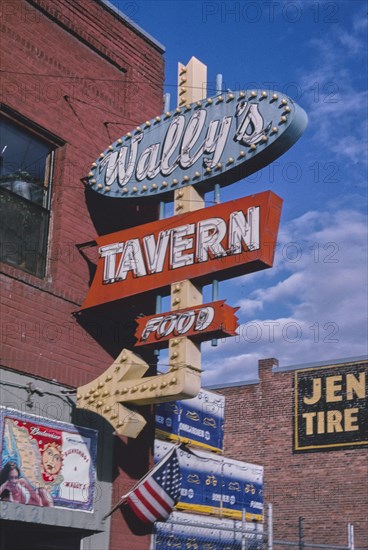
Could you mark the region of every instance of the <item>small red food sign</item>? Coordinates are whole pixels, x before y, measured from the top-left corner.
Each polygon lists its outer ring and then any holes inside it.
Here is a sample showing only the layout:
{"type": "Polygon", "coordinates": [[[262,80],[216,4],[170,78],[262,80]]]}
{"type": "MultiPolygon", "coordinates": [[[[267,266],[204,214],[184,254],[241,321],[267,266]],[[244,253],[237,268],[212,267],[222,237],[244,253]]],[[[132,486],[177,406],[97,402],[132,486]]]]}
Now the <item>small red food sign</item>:
{"type": "Polygon", "coordinates": [[[174,337],[189,337],[196,340],[203,341],[221,337],[234,336],[238,327],[237,318],[235,314],[238,309],[225,304],[225,300],[214,302],[150,316],[140,317],[136,319],[138,326],[135,335],[137,339],[135,346],[145,346],[154,345],[156,349],[167,346],[167,341],[174,337]]]}

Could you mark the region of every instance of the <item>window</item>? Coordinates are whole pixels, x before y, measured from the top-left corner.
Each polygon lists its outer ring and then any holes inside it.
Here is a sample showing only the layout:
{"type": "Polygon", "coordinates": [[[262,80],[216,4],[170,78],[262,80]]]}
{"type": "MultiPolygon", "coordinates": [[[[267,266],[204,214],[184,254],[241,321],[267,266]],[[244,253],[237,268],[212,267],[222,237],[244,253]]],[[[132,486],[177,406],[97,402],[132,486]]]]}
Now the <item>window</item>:
{"type": "Polygon", "coordinates": [[[44,277],[45,273],[50,208],[53,153],[55,146],[23,126],[7,118],[0,118],[0,260],[39,277],[44,277]]]}

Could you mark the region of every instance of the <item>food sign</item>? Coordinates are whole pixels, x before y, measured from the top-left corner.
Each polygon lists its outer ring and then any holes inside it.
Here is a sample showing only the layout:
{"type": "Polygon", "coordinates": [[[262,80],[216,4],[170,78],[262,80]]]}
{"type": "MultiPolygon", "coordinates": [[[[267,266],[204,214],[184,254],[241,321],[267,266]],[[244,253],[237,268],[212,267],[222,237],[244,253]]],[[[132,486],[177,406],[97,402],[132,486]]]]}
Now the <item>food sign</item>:
{"type": "Polygon", "coordinates": [[[153,345],[157,349],[164,346],[170,338],[186,336],[199,341],[203,341],[211,339],[235,335],[238,324],[235,314],[239,308],[233,308],[229,306],[223,300],[221,301],[200,305],[151,316],[137,318],[138,327],[135,334],[137,341],[135,346],[148,346],[153,345]]]}

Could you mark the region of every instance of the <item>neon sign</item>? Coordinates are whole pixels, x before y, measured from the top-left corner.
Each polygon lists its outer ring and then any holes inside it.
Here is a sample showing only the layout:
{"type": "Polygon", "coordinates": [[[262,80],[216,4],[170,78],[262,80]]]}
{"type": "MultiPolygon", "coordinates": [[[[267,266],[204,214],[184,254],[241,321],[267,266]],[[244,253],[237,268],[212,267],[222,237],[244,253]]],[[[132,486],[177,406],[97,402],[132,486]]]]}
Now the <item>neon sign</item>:
{"type": "Polygon", "coordinates": [[[237,318],[235,314],[238,309],[227,305],[224,300],[209,303],[146,317],[140,317],[136,319],[138,326],[135,335],[137,339],[135,346],[146,346],[153,345],[157,349],[164,346],[170,338],[181,337],[190,337],[194,339],[202,341],[209,340],[215,337],[234,336],[238,327],[237,318]]]}
{"type": "Polygon", "coordinates": [[[225,186],[241,179],[264,167],[284,153],[299,139],[307,124],[307,114],[289,98],[277,92],[273,93],[258,90],[232,93],[205,99],[156,117],[117,140],[104,151],[92,166],[88,178],[88,186],[94,191],[114,198],[137,199],[146,199],[166,194],[165,200],[169,200],[176,188],[194,185],[201,191],[207,191],[216,183],[225,186]]]}
{"type": "Polygon", "coordinates": [[[83,304],[82,309],[157,289],[168,289],[169,284],[189,278],[200,284],[208,284],[216,273],[216,279],[221,280],[256,271],[272,266],[281,210],[282,200],[272,192],[268,191],[207,208],[142,225],[96,238],[100,255],[93,283],[83,304]]]}

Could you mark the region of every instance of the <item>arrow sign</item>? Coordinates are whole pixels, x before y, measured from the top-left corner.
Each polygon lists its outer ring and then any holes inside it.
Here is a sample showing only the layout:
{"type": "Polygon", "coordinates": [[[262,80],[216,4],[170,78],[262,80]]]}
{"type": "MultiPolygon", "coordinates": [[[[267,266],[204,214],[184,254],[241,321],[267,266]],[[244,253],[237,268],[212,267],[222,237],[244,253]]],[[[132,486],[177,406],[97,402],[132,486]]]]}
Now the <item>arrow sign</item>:
{"type": "Polygon", "coordinates": [[[144,405],[190,398],[195,397],[200,389],[200,371],[189,365],[174,367],[166,374],[143,378],[144,373],[149,369],[149,365],[131,351],[124,348],[119,356],[103,374],[91,382],[77,389],[77,408],[89,410],[102,416],[111,424],[117,434],[135,438],[145,426],[146,422],[142,415],[121,404],[144,405]]]}

